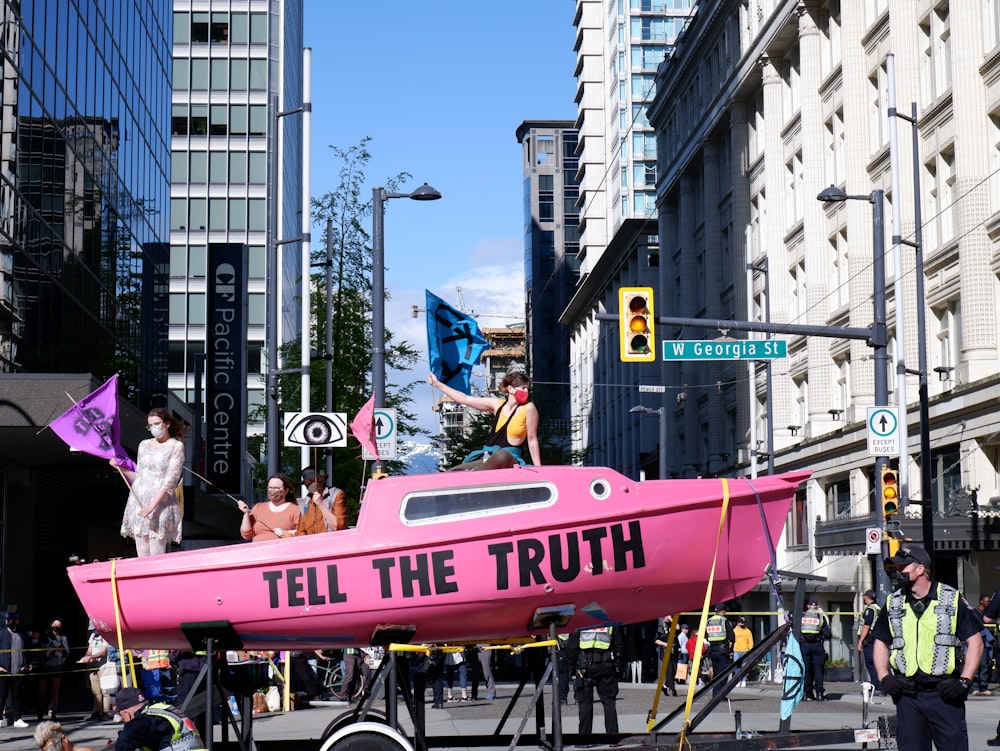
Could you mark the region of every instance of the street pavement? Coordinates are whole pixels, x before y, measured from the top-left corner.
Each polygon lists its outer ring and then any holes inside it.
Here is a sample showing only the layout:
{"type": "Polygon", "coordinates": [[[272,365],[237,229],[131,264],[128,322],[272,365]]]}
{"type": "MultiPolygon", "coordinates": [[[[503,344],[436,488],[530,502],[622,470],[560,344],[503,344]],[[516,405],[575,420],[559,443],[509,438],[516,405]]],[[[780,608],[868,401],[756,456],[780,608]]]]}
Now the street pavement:
{"type": "MultiPolygon", "coordinates": [[[[350,709],[345,702],[330,702],[291,712],[262,714],[253,720],[253,738],[258,741],[283,741],[283,748],[316,751],[325,729],[331,721],[350,709]]],[[[780,686],[773,684],[751,684],[748,688],[734,689],[728,701],[717,707],[697,731],[734,733],[736,726],[736,712],[741,713],[741,727],[744,732],[774,733],[779,724],[780,686]]],[[[493,734],[517,684],[497,684],[497,699],[492,702],[449,702],[444,709],[431,709],[428,691],[426,710],[427,736],[447,738],[493,734]]],[[[792,718],[791,731],[828,730],[862,727],[863,702],[859,683],[835,683],[827,685],[828,702],[800,702],[792,718]]],[[[620,732],[640,734],[647,732],[647,718],[654,695],[653,685],[622,683],[618,704],[620,732]]],[[[973,751],[987,750],[985,739],[995,737],[1000,713],[1000,695],[990,697],[970,697],[967,706],[970,746],[973,751]]],[[[102,751],[114,743],[120,724],[87,722],[84,713],[75,713],[58,718],[73,743],[102,751]]],[[[0,727],[0,749],[35,749],[32,737],[36,723],[32,721],[29,728],[0,727]]],[[[530,695],[522,695],[501,732],[505,735],[515,732],[529,705],[530,695]]],[[[869,707],[869,726],[881,715],[895,715],[891,700],[875,697],[869,707]]],[[[683,693],[678,698],[661,696],[656,718],[658,722],[685,700],[683,693]]],[[[572,702],[563,708],[564,733],[577,732],[577,707],[572,702]]],[[[595,702],[595,732],[604,730],[601,703],[595,702]]],[[[679,717],[658,732],[673,733],[680,731],[683,720],[679,717]]],[[[842,749],[859,749],[860,743],[840,746],[815,746],[811,748],[842,749]]],[[[401,703],[402,724],[409,730],[410,722],[401,703]]],[[[534,731],[534,713],[524,729],[527,734],[534,731]]],[[[215,732],[216,744],[222,741],[218,725],[215,732]]],[[[692,715],[697,712],[703,702],[694,703],[692,715]]],[[[481,749],[507,747],[503,744],[494,747],[476,746],[481,749]]],[[[450,741],[450,748],[463,748],[450,741]]],[[[376,702],[375,709],[382,707],[382,702],[376,702]]]]}

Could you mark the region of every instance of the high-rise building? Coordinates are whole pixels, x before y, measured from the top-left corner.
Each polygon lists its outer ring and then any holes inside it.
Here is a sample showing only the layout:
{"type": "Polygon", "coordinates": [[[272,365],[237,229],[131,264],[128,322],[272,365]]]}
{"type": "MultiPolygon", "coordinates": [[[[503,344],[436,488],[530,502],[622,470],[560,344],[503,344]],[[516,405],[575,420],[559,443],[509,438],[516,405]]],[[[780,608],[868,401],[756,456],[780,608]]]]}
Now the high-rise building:
{"type": "Polygon", "coordinates": [[[657,409],[659,403],[636,387],[658,384],[661,376],[656,363],[621,364],[618,357],[618,341],[611,324],[598,322],[595,314],[617,310],[617,286],[650,285],[658,278],[659,251],[655,203],[657,171],[655,134],[648,120],[648,109],[655,95],[655,77],[658,66],[673,54],[673,46],[692,15],[693,0],[576,0],[577,97],[578,113],[575,125],[579,133],[579,281],[574,296],[562,313],[562,321],[570,327],[570,374],[574,449],[586,455],[588,462],[610,465],[634,477],[643,468],[655,475],[657,468],[641,461],[641,456],[657,456],[657,422],[629,412],[634,405],[657,409]]]}
{"type": "Polygon", "coordinates": [[[578,253],[579,248],[578,159],[578,134],[573,121],[524,121],[515,132],[522,149],[524,203],[525,333],[527,364],[532,383],[532,398],[539,410],[541,441],[570,449],[569,329],[558,320],[572,297],[579,276],[578,253]]]}
{"type": "Polygon", "coordinates": [[[64,569],[69,555],[123,555],[118,533],[125,487],[106,462],[73,454],[44,426],[99,384],[117,372],[128,445],[135,447],[142,410],[155,405],[172,406],[166,386],[164,331],[157,316],[166,303],[163,264],[168,240],[170,147],[169,138],[171,9],[168,0],[121,0],[111,13],[103,0],[0,0],[0,371],[0,601],[20,603],[28,618],[40,617],[35,601],[73,603],[64,569]],[[44,590],[36,595],[35,582],[44,583],[44,590]]]}
{"type": "MultiPolygon", "coordinates": [[[[303,205],[301,170],[302,148],[302,117],[281,115],[301,107],[303,90],[303,0],[234,0],[206,5],[188,0],[174,0],[171,125],[170,290],[170,388],[183,402],[195,403],[197,360],[205,354],[211,311],[208,296],[209,251],[216,244],[244,244],[247,282],[246,395],[249,415],[261,415],[265,402],[266,361],[265,340],[268,223],[271,216],[278,216],[273,238],[278,242],[300,236],[303,205]],[[271,186],[270,157],[280,161],[277,183],[271,186]]],[[[280,244],[278,344],[297,340],[300,333],[301,243],[280,244]]],[[[249,430],[260,433],[260,421],[249,430]]]]}

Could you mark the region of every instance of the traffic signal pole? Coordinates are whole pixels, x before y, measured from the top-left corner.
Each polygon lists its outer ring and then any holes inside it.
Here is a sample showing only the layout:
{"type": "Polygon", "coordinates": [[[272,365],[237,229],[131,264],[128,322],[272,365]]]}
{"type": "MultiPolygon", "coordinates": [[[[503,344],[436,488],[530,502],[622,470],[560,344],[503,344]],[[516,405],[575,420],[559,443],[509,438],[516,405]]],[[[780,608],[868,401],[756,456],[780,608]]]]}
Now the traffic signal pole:
{"type": "MultiPolygon", "coordinates": [[[[657,316],[653,319],[658,325],[670,327],[687,327],[731,332],[736,331],[864,340],[873,350],[874,372],[874,407],[888,407],[888,359],[887,348],[888,338],[886,306],[884,191],[876,190],[867,195],[849,196],[838,190],[838,196],[822,199],[827,201],[864,200],[873,206],[873,323],[865,328],[782,323],[767,321],[712,320],[665,316],[657,316]]],[[[885,549],[876,562],[877,589],[887,596],[890,590],[890,583],[884,567],[885,549]]],[[[594,318],[603,322],[620,322],[620,313],[597,313],[594,318]]],[[[875,477],[880,478],[883,467],[887,466],[887,457],[878,456],[875,465],[875,477]]],[[[882,526],[884,540],[886,527],[883,517],[882,526]]],[[[651,347],[657,347],[656,343],[650,342],[651,347]]],[[[899,419],[906,420],[905,413],[899,419]]]]}

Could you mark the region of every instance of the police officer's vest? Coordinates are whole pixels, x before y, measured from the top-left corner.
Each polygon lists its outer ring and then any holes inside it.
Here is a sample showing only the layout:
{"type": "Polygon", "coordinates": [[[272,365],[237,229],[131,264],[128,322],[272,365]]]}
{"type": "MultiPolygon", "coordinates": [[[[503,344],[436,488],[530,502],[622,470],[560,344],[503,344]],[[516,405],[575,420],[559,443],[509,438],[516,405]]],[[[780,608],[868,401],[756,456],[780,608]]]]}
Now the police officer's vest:
{"type": "Polygon", "coordinates": [[[706,628],[706,641],[716,644],[727,640],[727,619],[721,615],[714,615],[707,621],[706,628]]]}
{"type": "Polygon", "coordinates": [[[925,608],[923,617],[919,618],[901,590],[894,592],[887,601],[886,605],[889,628],[892,639],[890,651],[890,663],[897,673],[910,677],[919,671],[927,675],[941,677],[954,674],[960,662],[962,643],[956,634],[960,596],[958,591],[948,585],[937,583],[934,597],[925,608]]]}
{"type": "Polygon", "coordinates": [[[802,613],[801,622],[801,633],[804,635],[818,635],[821,633],[823,621],[823,615],[821,611],[812,611],[808,610],[802,613]]]}
{"type": "MultiPolygon", "coordinates": [[[[156,703],[146,707],[143,714],[159,717],[166,720],[173,730],[169,746],[161,747],[172,751],[206,751],[205,745],[193,722],[188,718],[181,714],[171,705],[164,703],[156,703]]],[[[148,748],[143,751],[157,751],[148,748]]]]}
{"type": "Polygon", "coordinates": [[[866,623],[866,614],[870,612],[872,613],[871,621],[869,627],[869,641],[873,638],[872,633],[875,623],[878,618],[881,608],[877,603],[870,603],[863,608],[861,622],[858,628],[859,637],[866,623]]]}
{"type": "Polygon", "coordinates": [[[601,650],[609,650],[611,646],[611,639],[612,627],[603,627],[601,628],[584,630],[580,632],[580,650],[592,649],[601,650]]]}

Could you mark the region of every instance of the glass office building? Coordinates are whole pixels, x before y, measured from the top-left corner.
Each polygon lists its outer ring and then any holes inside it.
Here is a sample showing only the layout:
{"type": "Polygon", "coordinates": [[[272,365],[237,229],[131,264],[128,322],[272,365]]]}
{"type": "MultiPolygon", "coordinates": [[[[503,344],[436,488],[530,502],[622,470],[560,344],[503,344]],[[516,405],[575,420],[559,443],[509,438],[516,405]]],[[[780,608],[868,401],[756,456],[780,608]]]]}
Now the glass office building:
{"type": "Polygon", "coordinates": [[[91,373],[102,378],[121,371],[122,388],[138,402],[154,400],[157,380],[165,388],[165,359],[144,356],[143,349],[158,337],[149,305],[143,319],[143,292],[153,293],[157,264],[165,257],[169,215],[170,4],[168,0],[78,0],[2,0],[2,147],[0,151],[0,372],[91,373]],[[140,385],[151,390],[139,397],[140,385]]]}
{"type": "Polygon", "coordinates": [[[56,602],[67,619],[67,633],[83,634],[86,621],[64,572],[70,555],[105,558],[132,554],[118,533],[127,487],[105,461],[71,451],[45,426],[69,405],[118,372],[123,443],[134,451],[146,422],[143,412],[154,403],[173,406],[167,391],[166,296],[169,225],[171,0],[0,0],[0,349],[0,605],[18,604],[24,625],[38,623],[56,602]]]}

